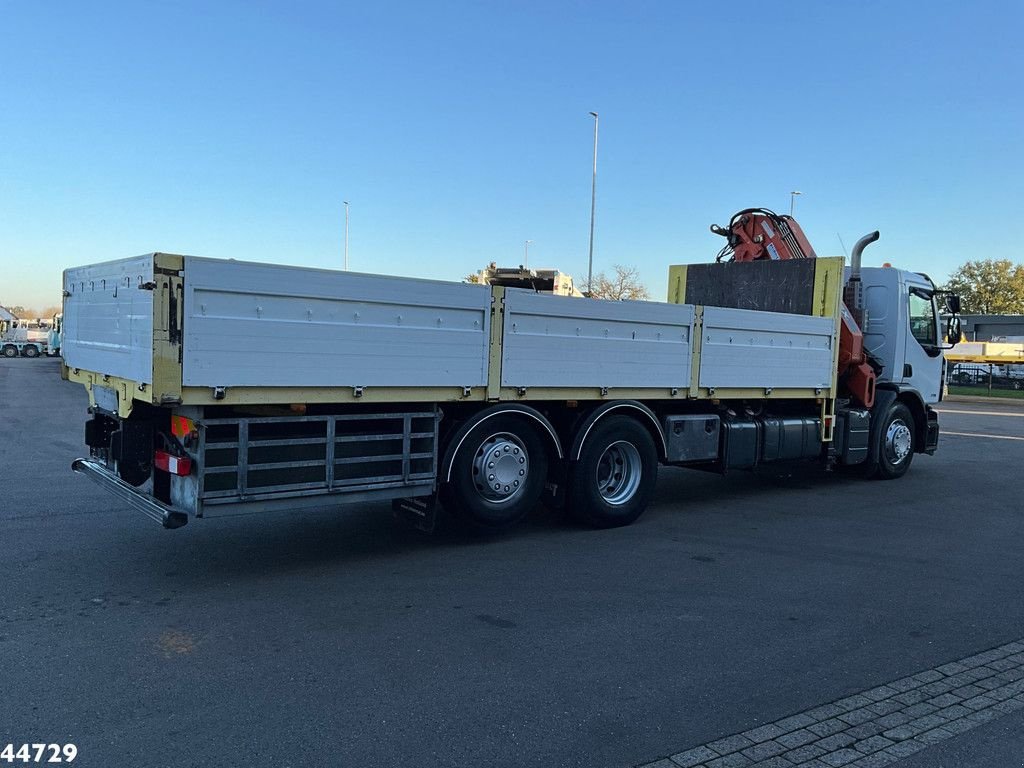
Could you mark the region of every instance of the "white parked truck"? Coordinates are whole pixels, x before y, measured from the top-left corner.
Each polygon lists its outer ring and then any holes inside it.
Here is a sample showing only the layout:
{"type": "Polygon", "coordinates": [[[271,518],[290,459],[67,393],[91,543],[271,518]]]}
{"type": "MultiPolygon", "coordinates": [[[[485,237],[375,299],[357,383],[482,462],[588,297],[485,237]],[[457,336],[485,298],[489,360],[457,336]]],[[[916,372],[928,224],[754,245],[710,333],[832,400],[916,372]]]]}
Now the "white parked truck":
{"type": "Polygon", "coordinates": [[[156,253],[64,271],[64,375],[88,388],[90,416],[85,432],[90,454],[72,466],[169,529],[212,515],[387,499],[425,529],[433,526],[436,499],[473,527],[496,531],[520,521],[546,495],[588,525],[607,527],[631,523],[651,499],[659,464],[725,473],[782,461],[861,466],[866,474],[892,479],[905,473],[915,453],[934,453],[938,442],[938,419],[930,406],[940,397],[943,364],[935,285],[925,276],[893,269],[845,269],[841,258],[796,258],[671,267],[668,303],[593,300],[526,290],[156,253]],[[858,307],[870,369],[852,386],[857,361],[844,346],[844,286],[864,289],[858,307]]]}
{"type": "Polygon", "coordinates": [[[32,358],[47,354],[47,345],[45,340],[38,338],[38,333],[34,333],[30,330],[26,321],[20,320],[5,310],[0,316],[0,355],[9,358],[15,358],[21,356],[32,358]]]}

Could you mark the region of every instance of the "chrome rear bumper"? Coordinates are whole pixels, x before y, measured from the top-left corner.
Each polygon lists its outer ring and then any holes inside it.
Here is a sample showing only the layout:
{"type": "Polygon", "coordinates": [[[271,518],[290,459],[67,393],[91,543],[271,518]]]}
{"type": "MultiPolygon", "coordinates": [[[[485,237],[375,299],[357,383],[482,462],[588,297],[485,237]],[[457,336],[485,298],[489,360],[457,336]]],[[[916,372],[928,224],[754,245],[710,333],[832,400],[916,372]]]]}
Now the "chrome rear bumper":
{"type": "Polygon", "coordinates": [[[172,529],[184,526],[188,521],[188,516],[184,513],[177,511],[126,483],[101,464],[91,459],[79,458],[72,462],[71,468],[75,472],[85,475],[110,492],[150,518],[159,523],[165,528],[172,529]]]}

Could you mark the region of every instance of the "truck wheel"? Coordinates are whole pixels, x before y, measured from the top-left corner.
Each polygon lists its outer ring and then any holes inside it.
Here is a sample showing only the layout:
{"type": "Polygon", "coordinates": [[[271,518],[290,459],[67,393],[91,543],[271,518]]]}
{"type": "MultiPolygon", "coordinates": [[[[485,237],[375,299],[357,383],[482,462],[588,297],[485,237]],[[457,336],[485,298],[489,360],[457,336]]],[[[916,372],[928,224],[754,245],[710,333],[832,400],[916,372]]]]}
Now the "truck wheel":
{"type": "Polygon", "coordinates": [[[23,351],[23,355],[28,358],[34,358],[39,356],[39,351],[38,347],[31,345],[27,345],[23,351]]]}
{"type": "Polygon", "coordinates": [[[599,422],[587,437],[578,460],[570,469],[568,485],[569,509],[574,518],[583,523],[598,528],[608,528],[628,525],[635,521],[647,507],[655,487],[658,462],[657,450],[649,432],[635,420],[627,416],[611,416],[599,422]]]}
{"type": "Polygon", "coordinates": [[[914,420],[908,408],[903,403],[895,402],[887,413],[879,434],[879,443],[877,447],[878,463],[873,476],[879,479],[894,479],[903,476],[909,468],[914,454],[914,420]]]}
{"type": "Polygon", "coordinates": [[[441,489],[441,499],[452,514],[478,530],[494,532],[510,527],[519,522],[537,505],[546,480],[548,463],[545,447],[535,429],[523,420],[508,416],[497,416],[477,424],[463,439],[452,461],[451,478],[441,489]]]}
{"type": "Polygon", "coordinates": [[[4,357],[10,358],[14,358],[18,356],[18,352],[17,348],[12,345],[7,345],[3,347],[2,353],[4,357]]]}

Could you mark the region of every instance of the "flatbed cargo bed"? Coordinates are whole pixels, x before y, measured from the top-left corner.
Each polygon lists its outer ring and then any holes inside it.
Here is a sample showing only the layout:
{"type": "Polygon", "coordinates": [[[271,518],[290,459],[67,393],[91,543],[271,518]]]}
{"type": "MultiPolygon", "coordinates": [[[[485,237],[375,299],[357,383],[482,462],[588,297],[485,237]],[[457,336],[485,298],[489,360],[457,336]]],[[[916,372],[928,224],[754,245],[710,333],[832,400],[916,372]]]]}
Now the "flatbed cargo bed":
{"type": "Polygon", "coordinates": [[[811,314],[711,306],[679,302],[600,301],[538,293],[528,290],[157,253],[66,270],[63,355],[69,378],[87,385],[92,403],[127,417],[136,401],[154,405],[257,405],[301,403],[585,400],[634,399],[835,398],[841,259],[818,259],[811,272],[816,303],[811,314]]]}

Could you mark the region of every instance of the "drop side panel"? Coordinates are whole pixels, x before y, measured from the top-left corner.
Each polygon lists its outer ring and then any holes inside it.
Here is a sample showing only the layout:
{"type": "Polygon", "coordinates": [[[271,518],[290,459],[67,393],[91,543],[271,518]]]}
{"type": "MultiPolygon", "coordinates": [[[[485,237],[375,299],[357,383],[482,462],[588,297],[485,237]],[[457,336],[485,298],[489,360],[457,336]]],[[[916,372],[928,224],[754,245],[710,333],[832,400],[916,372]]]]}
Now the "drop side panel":
{"type": "Polygon", "coordinates": [[[831,388],[834,368],[833,343],[836,318],[713,307],[704,307],[699,374],[699,385],[703,387],[726,388],[831,388]]]}
{"type": "Polygon", "coordinates": [[[154,254],[68,269],[64,273],[64,309],[62,355],[68,368],[97,372],[141,383],[152,383],[153,359],[153,291],[143,287],[154,280],[154,254]]]}
{"type": "Polygon", "coordinates": [[[486,384],[489,331],[490,290],[483,286],[303,268],[187,257],[185,261],[185,297],[183,386],[232,387],[482,386],[486,384]]]}
{"type": "Polygon", "coordinates": [[[501,385],[515,387],[633,387],[689,388],[691,367],[691,336],[694,319],[694,306],[635,301],[615,302],[556,296],[509,288],[505,293],[505,312],[502,348],[501,385]]]}

